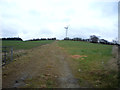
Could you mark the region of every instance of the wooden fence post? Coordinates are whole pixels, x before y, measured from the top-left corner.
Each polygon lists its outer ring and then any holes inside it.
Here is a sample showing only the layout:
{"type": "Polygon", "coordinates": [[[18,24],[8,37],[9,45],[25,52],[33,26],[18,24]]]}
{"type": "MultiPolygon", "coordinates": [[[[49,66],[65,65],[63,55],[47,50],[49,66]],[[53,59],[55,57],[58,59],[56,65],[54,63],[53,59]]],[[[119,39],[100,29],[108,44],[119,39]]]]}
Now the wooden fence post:
{"type": "Polygon", "coordinates": [[[13,47],[11,47],[11,62],[13,59],[13,47]]]}
{"type": "Polygon", "coordinates": [[[7,55],[7,50],[6,52],[7,48],[8,47],[4,47],[4,62],[6,65],[6,60],[7,58],[6,59],[7,55]]]}

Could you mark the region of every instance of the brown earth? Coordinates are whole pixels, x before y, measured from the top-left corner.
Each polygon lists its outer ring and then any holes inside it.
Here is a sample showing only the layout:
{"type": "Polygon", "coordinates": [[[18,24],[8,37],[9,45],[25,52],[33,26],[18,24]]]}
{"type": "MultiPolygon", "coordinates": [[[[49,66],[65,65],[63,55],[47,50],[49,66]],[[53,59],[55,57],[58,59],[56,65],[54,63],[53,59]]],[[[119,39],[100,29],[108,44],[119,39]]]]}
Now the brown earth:
{"type": "Polygon", "coordinates": [[[28,88],[45,88],[56,87],[65,88],[63,87],[70,88],[76,88],[80,87],[78,83],[77,84],[77,79],[75,79],[72,73],[70,68],[69,67],[68,61],[69,59],[65,52],[64,52],[57,46],[56,42],[55,42],[51,44],[47,44],[33,49],[27,51],[27,54],[20,57],[15,60],[9,64],[3,67],[3,85],[2,83],[3,88],[9,88],[14,87],[21,88],[19,87],[28,88]]]}
{"type": "Polygon", "coordinates": [[[112,52],[113,58],[110,59],[107,63],[106,65],[105,63],[105,69],[108,70],[112,70],[118,72],[118,63],[117,65],[118,61],[118,46],[114,45],[112,49],[112,52]]]}
{"type": "Polygon", "coordinates": [[[81,57],[88,57],[85,55],[71,55],[72,58],[77,59],[81,58],[84,59],[81,57]]]}

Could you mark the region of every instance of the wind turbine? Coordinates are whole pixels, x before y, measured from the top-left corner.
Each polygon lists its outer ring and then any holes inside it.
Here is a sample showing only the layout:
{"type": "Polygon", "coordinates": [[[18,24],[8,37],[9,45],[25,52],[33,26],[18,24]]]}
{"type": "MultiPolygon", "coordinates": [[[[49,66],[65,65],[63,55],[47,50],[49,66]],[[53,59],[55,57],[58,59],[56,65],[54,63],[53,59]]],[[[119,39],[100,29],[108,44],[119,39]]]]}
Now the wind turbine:
{"type": "Polygon", "coordinates": [[[67,39],[68,27],[69,26],[67,26],[63,28],[67,29],[66,30],[66,37],[67,39]]]}

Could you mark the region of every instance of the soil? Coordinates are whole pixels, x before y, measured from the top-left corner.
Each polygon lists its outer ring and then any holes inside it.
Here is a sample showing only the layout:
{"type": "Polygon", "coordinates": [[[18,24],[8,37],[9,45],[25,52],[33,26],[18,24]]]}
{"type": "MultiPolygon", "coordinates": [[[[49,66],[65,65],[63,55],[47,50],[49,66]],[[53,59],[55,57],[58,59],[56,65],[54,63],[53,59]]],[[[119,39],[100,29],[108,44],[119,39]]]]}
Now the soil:
{"type": "Polygon", "coordinates": [[[14,87],[19,88],[23,87],[23,88],[27,87],[28,89],[29,87],[36,88],[46,88],[51,87],[68,88],[78,88],[80,87],[77,80],[72,73],[71,69],[69,67],[68,61],[69,59],[65,52],[57,46],[56,42],[53,42],[55,43],[43,45],[39,47],[32,49],[28,50],[26,55],[24,55],[18,58],[9,64],[5,66],[2,68],[3,70],[2,76],[3,84],[2,83],[3,88],[12,88],[14,87]]]}
{"type": "Polygon", "coordinates": [[[112,52],[113,58],[110,59],[105,65],[105,69],[108,70],[112,70],[118,72],[118,63],[117,65],[118,61],[118,46],[114,45],[112,49],[112,52]]]}
{"type": "Polygon", "coordinates": [[[84,59],[81,57],[88,57],[85,55],[71,55],[72,58],[77,59],[81,58],[84,59]]]}

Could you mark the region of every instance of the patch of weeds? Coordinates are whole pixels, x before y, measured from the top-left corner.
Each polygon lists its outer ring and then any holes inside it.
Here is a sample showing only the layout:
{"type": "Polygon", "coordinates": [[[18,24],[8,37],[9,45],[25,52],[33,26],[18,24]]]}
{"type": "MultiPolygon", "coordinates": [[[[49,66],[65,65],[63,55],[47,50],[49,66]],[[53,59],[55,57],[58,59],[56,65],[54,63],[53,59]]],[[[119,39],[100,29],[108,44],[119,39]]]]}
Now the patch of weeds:
{"type": "Polygon", "coordinates": [[[15,59],[20,57],[24,55],[27,55],[27,52],[21,52],[23,53],[14,54],[13,57],[15,59]]]}
{"type": "Polygon", "coordinates": [[[81,52],[84,52],[84,50],[81,50],[81,52]]]}
{"type": "Polygon", "coordinates": [[[42,82],[42,81],[35,78],[33,79],[29,79],[25,80],[26,86],[23,87],[26,88],[40,88],[41,86],[41,84],[42,86],[44,82],[42,82]]]}
{"type": "Polygon", "coordinates": [[[108,88],[117,87],[117,73],[116,73],[113,71],[99,70],[93,70],[95,71],[91,71],[90,74],[90,76],[91,74],[93,78],[91,78],[95,81],[94,84],[102,88],[104,88],[102,87],[106,88],[110,87],[108,88]]]}
{"type": "Polygon", "coordinates": [[[93,87],[92,83],[88,82],[89,81],[81,78],[77,80],[79,81],[78,82],[81,87],[93,87]]]}
{"type": "Polygon", "coordinates": [[[41,74],[41,75],[34,78],[30,78],[26,80],[25,79],[26,86],[24,87],[31,88],[52,88],[56,86],[52,77],[51,79],[50,77],[43,74],[41,74]]]}
{"type": "Polygon", "coordinates": [[[47,80],[46,83],[47,87],[49,88],[53,88],[54,82],[51,80],[47,80]]]}
{"type": "Polygon", "coordinates": [[[45,78],[45,75],[41,74],[40,76],[41,78],[45,78]]]}
{"type": "Polygon", "coordinates": [[[95,50],[92,50],[93,53],[97,53],[99,51],[95,50]]]}

